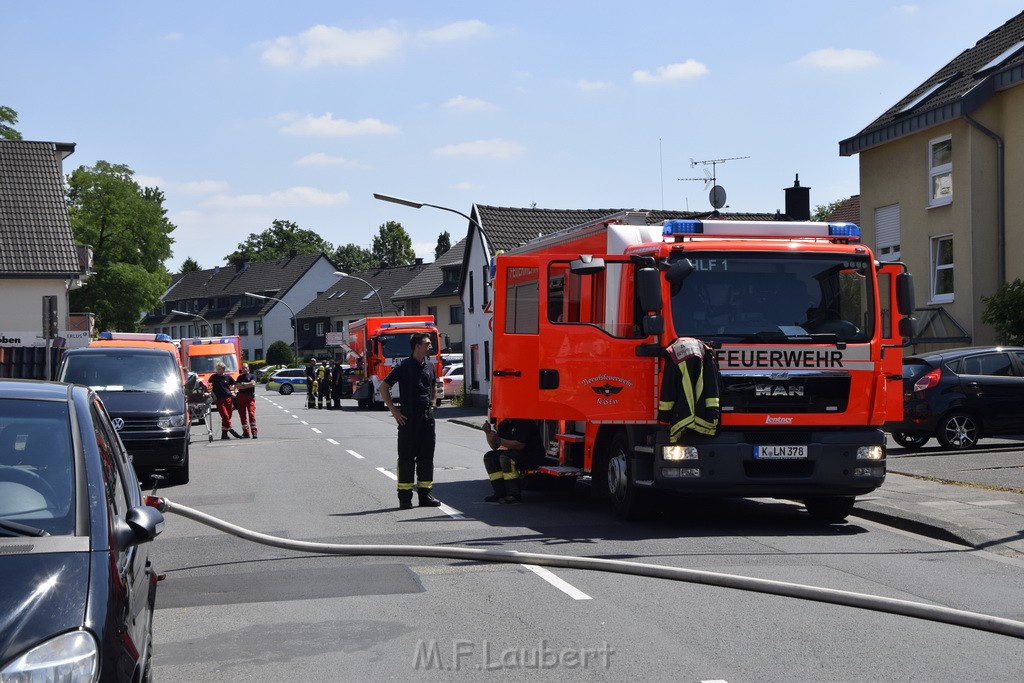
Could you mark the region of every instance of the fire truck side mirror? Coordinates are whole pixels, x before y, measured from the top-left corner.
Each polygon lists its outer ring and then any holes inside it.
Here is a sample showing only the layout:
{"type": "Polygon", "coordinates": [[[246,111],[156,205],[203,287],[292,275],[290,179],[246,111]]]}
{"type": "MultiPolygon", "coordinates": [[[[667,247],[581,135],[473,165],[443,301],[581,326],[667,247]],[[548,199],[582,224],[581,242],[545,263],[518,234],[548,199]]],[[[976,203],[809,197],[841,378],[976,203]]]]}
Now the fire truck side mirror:
{"type": "Polygon", "coordinates": [[[669,267],[665,276],[667,281],[672,285],[679,285],[693,272],[695,268],[692,262],[685,258],[674,262],[669,267]]]}
{"type": "Polygon", "coordinates": [[[906,339],[914,339],[914,327],[916,319],[908,316],[900,319],[898,323],[898,329],[900,336],[906,339]]]}
{"type": "Polygon", "coordinates": [[[640,268],[636,273],[636,290],[641,308],[645,312],[655,311],[660,312],[663,304],[660,272],[655,268],[640,268]]]}
{"type": "Polygon", "coordinates": [[[899,313],[905,316],[909,316],[914,312],[915,302],[912,274],[904,272],[896,275],[896,302],[899,313]]]}

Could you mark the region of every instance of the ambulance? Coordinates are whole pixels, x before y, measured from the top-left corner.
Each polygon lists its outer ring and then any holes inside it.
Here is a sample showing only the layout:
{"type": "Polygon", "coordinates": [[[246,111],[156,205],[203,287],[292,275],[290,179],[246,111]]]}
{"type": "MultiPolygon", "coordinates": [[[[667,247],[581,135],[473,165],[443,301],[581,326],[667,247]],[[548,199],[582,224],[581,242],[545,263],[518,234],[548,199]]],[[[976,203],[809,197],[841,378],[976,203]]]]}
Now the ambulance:
{"type": "MultiPolygon", "coordinates": [[[[409,338],[416,333],[425,333],[430,336],[432,347],[430,362],[435,366],[436,388],[436,405],[440,405],[443,394],[443,383],[441,379],[443,367],[440,351],[440,336],[433,316],[396,316],[368,317],[349,324],[348,364],[355,369],[352,397],[360,408],[383,407],[383,402],[379,393],[380,384],[394,368],[411,354],[409,338]]],[[[392,397],[400,404],[402,398],[397,384],[391,388],[392,397]]]]}
{"type": "Polygon", "coordinates": [[[615,217],[543,236],[496,257],[494,264],[494,326],[491,414],[496,420],[512,417],[536,420],[548,444],[548,461],[538,473],[587,480],[625,519],[638,516],[655,490],[692,496],[765,497],[801,500],[812,518],[838,522],[848,515],[856,498],[882,485],[887,467],[883,423],[902,413],[901,353],[912,331],[913,282],[903,263],[877,261],[854,224],[778,221],[674,220],[647,226],[645,212],[626,212],[615,217]],[[668,353],[676,342],[703,350],[703,364],[684,366],[668,353]]]}

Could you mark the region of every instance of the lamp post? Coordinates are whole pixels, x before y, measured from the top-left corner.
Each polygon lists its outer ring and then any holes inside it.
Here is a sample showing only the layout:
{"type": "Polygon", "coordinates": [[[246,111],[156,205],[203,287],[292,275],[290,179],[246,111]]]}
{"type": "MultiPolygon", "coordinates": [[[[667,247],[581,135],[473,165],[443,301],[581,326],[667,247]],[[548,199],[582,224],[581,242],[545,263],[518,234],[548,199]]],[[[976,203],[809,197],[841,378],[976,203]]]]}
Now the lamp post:
{"type": "Polygon", "coordinates": [[[375,199],[418,209],[424,207],[429,207],[453,213],[466,219],[476,226],[480,232],[482,237],[486,240],[486,234],[482,226],[474,219],[468,215],[460,211],[448,207],[410,200],[396,197],[379,193],[372,193],[375,199]]]}
{"type": "MultiPolygon", "coordinates": [[[[172,314],[182,315],[197,318],[209,327],[211,333],[212,335],[212,325],[204,318],[200,315],[179,310],[171,310],[172,314]]],[[[197,334],[196,337],[202,336],[201,334],[197,334]]]]}
{"type": "Polygon", "coordinates": [[[353,275],[339,271],[335,271],[333,274],[341,278],[346,278],[355,279],[367,285],[367,286],[377,298],[380,306],[380,313],[381,317],[384,317],[385,313],[383,302],[377,290],[365,280],[353,275]]]}
{"type": "Polygon", "coordinates": [[[292,321],[295,358],[296,362],[299,362],[298,343],[298,333],[297,322],[294,312],[288,304],[282,300],[278,298],[257,294],[249,292],[245,292],[244,294],[258,299],[269,300],[280,303],[285,306],[291,315],[292,321]]]}

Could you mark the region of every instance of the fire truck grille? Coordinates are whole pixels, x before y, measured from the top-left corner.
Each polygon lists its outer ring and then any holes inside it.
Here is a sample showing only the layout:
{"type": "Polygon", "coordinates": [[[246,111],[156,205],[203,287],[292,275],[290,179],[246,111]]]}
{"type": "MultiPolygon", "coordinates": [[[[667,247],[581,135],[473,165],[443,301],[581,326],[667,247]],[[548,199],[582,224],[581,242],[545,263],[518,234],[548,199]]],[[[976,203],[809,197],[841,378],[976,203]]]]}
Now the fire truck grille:
{"type": "Polygon", "coordinates": [[[815,463],[810,461],[779,460],[775,461],[767,460],[752,460],[743,462],[745,474],[748,478],[762,479],[779,478],[803,478],[812,476],[815,463]]]}
{"type": "Polygon", "coordinates": [[[821,376],[807,375],[779,378],[770,376],[722,375],[721,405],[725,413],[830,413],[843,412],[847,408],[851,383],[849,376],[821,376]]]}

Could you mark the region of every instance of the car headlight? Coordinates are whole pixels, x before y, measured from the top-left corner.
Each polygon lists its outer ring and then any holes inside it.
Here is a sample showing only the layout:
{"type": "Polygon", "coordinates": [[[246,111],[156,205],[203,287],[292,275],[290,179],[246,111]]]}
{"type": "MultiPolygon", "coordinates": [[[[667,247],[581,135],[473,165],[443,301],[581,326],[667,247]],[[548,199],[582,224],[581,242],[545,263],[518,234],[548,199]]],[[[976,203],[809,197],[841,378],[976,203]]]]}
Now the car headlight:
{"type": "Polygon", "coordinates": [[[178,414],[176,415],[166,416],[158,419],[157,424],[159,428],[166,429],[174,427],[181,427],[185,425],[185,414],[178,414]]]}
{"type": "Polygon", "coordinates": [[[89,633],[82,630],[63,634],[41,644],[27,652],[0,671],[0,679],[3,683],[18,681],[65,681],[77,683],[96,681],[99,673],[99,652],[95,638],[89,633]]]}

